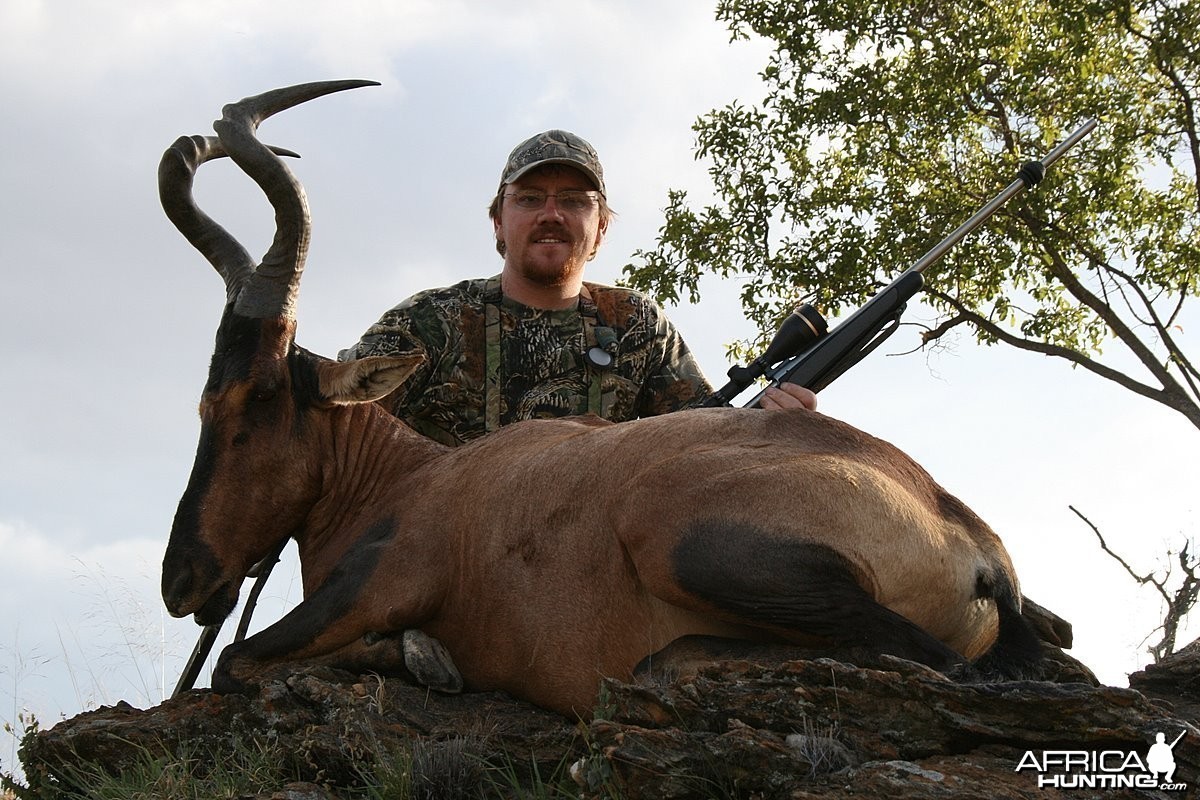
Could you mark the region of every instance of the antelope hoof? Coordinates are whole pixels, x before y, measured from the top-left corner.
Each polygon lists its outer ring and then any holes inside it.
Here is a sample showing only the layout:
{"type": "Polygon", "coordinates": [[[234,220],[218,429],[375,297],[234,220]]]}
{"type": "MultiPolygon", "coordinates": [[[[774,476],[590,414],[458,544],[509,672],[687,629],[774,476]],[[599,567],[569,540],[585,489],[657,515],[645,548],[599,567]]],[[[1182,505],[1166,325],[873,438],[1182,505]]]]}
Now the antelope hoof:
{"type": "Polygon", "coordinates": [[[223,652],[213,669],[211,684],[213,690],[219,694],[246,694],[250,688],[250,684],[235,673],[241,670],[235,670],[236,662],[223,652]]]}
{"type": "Polygon", "coordinates": [[[402,641],[405,666],[419,684],[446,694],[456,694],[462,691],[463,680],[448,651],[441,642],[417,629],[404,630],[402,641]]]}

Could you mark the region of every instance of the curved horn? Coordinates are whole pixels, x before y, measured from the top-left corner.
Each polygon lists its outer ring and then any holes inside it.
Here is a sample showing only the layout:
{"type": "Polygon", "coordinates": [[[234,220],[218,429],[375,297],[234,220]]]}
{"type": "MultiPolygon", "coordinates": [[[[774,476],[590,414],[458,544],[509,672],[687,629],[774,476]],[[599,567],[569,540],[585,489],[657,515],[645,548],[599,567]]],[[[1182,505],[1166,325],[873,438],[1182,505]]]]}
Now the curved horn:
{"type": "MultiPolygon", "coordinates": [[[[254,271],[254,262],[246,250],[225,229],[197,207],[194,201],[192,191],[195,174],[200,165],[210,160],[226,156],[225,149],[216,137],[182,136],[164,152],[159,164],[158,179],[160,202],[168,218],[192,245],[214,266],[225,281],[227,292],[227,302],[234,302],[244,283],[254,271]]],[[[281,156],[300,157],[295,153],[287,149],[271,147],[272,151],[281,156]]]]}
{"type": "Polygon", "coordinates": [[[225,151],[263,190],[275,210],[276,232],[272,245],[260,264],[247,279],[236,300],[235,312],[242,316],[257,318],[294,318],[294,304],[309,244],[310,216],[303,188],[285,164],[265,145],[258,141],[255,131],[261,122],[279,111],[333,92],[379,84],[374,81],[345,80],[302,84],[271,91],[225,106],[222,118],[213,124],[225,151]]]}

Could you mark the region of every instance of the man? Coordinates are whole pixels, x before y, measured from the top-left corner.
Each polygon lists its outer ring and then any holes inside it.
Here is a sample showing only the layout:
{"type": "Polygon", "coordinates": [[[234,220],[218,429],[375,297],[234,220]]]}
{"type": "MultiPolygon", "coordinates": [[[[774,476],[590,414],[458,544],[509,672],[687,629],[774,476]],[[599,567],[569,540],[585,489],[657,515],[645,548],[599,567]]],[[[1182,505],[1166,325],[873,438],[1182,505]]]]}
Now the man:
{"type": "MultiPolygon", "coordinates": [[[[515,420],[590,413],[618,422],[682,409],[713,391],[685,343],[657,304],[638,292],[583,281],[585,266],[597,253],[611,220],[601,164],[591,144],[569,132],[553,129],[522,142],[511,152],[489,211],[503,267],[500,275],[418,293],[386,313],[355,345],[339,354],[342,360],[416,350],[426,357],[423,364],[389,400],[393,413],[420,432],[446,444],[459,445],[515,420]]],[[[815,407],[815,395],[799,386],[770,391],[762,404],[764,408],[815,407]]]]}
{"type": "MultiPolygon", "coordinates": [[[[611,219],[600,160],[591,145],[568,131],[550,130],[522,142],[510,154],[489,211],[503,268],[499,275],[420,292],[388,311],[354,346],[338,354],[342,360],[417,351],[425,361],[387,401],[395,415],[423,434],[454,447],[502,426],[519,420],[590,413],[617,422],[679,410],[713,391],[681,337],[656,303],[638,292],[583,281],[584,266],[596,255],[611,219]]],[[[417,629],[402,634],[406,664],[418,683],[441,691],[458,692],[463,682],[446,648],[417,629]]],[[[815,394],[800,386],[788,385],[769,391],[761,403],[764,409],[816,408],[815,394]]]]}

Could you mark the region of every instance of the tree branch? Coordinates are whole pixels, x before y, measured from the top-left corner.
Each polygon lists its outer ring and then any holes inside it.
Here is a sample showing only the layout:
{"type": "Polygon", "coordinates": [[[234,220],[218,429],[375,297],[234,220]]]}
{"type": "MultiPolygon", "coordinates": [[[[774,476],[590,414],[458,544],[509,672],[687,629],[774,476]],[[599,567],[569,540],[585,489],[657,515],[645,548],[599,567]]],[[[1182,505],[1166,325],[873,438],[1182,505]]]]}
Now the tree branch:
{"type": "MultiPolygon", "coordinates": [[[[946,294],[928,287],[926,293],[951,306],[961,318],[993,337],[1016,348],[1065,359],[1144,397],[1166,404],[1163,390],[1139,382],[1121,372],[1095,361],[1072,349],[1014,335],[993,322],[966,308],[963,304],[946,294]]],[[[1200,428],[1200,418],[1195,422],[1200,428]]]]}
{"type": "MultiPolygon", "coordinates": [[[[1148,648],[1156,663],[1174,651],[1178,632],[1186,617],[1200,596],[1200,581],[1195,571],[1200,562],[1193,562],[1188,555],[1188,544],[1184,545],[1178,555],[1178,560],[1184,574],[1183,581],[1173,595],[1168,592],[1165,582],[1170,575],[1169,563],[1167,575],[1160,579],[1153,574],[1140,575],[1119,555],[1110,548],[1096,525],[1071,504],[1068,508],[1087,524],[1099,541],[1102,551],[1118,562],[1139,585],[1152,585],[1162,597],[1166,605],[1166,612],[1160,625],[1154,630],[1161,630],[1163,635],[1159,642],[1148,648]]],[[[1171,554],[1168,550],[1168,559],[1171,554]]]]}
{"type": "Polygon", "coordinates": [[[1118,562],[1137,583],[1144,585],[1149,584],[1154,586],[1162,596],[1165,601],[1170,602],[1171,598],[1162,582],[1158,581],[1152,574],[1143,576],[1138,574],[1125,560],[1108,546],[1098,527],[1073,505],[1068,505],[1069,509],[1085,523],[1091,529],[1098,540],[1101,548],[1105,553],[1118,562]]]}
{"type": "Polygon", "coordinates": [[[1193,396],[1200,397],[1200,390],[1195,379],[1200,377],[1200,373],[1186,356],[1181,348],[1176,345],[1174,337],[1170,332],[1169,326],[1180,313],[1186,292],[1182,292],[1178,303],[1166,323],[1161,319],[1151,300],[1133,277],[1115,267],[1109,266],[1106,271],[1119,277],[1134,290],[1151,317],[1151,322],[1145,323],[1153,327],[1163,342],[1168,354],[1168,358],[1176,363],[1193,396]]]}
{"type": "Polygon", "coordinates": [[[1174,651],[1177,634],[1185,618],[1200,596],[1200,580],[1195,571],[1200,562],[1193,561],[1188,554],[1189,543],[1185,543],[1178,554],[1178,561],[1183,573],[1183,580],[1168,605],[1168,612],[1164,619],[1163,627],[1164,633],[1164,655],[1174,651]]]}
{"type": "Polygon", "coordinates": [[[936,327],[927,329],[921,336],[921,347],[924,347],[940,338],[957,326],[968,323],[970,320],[965,316],[960,314],[944,321],[936,327]]]}
{"type": "MultiPolygon", "coordinates": [[[[1090,294],[1066,264],[1058,250],[1049,244],[1043,244],[1054,265],[1060,267],[1054,274],[1075,297],[1097,312],[1110,328],[1164,384],[1164,388],[1170,395],[1173,388],[1182,391],[1169,375],[1169,362],[1174,360],[1191,395],[1187,400],[1194,406],[1196,398],[1200,398],[1200,388],[1197,384],[1200,374],[1177,344],[1168,327],[1181,311],[1187,294],[1186,287],[1181,289],[1179,299],[1165,323],[1154,306],[1154,301],[1135,278],[1112,264],[1093,248],[1090,242],[1073,235],[1056,224],[1025,212],[1015,216],[1036,234],[1041,231],[1052,233],[1080,251],[1095,271],[1118,277],[1134,292],[1151,319],[1143,320],[1126,294],[1126,289],[1119,285],[1115,287],[1132,315],[1142,324],[1154,328],[1167,351],[1168,364],[1161,365],[1152,351],[1144,345],[1134,332],[1114,314],[1107,318],[1100,310],[1112,311],[1108,303],[1090,294]],[[1083,297],[1060,277],[1060,272],[1069,275],[1073,284],[1085,292],[1083,297]],[[1086,301],[1090,297],[1095,304],[1086,301]]],[[[1165,403],[1170,407],[1183,411],[1170,403],[1165,403]]],[[[1191,421],[1192,416],[1185,413],[1191,421]]]]}
{"type": "MultiPolygon", "coordinates": [[[[1200,428],[1200,407],[1169,371],[1169,365],[1160,364],[1156,355],[1113,310],[1080,281],[1050,237],[1043,234],[1051,231],[1043,226],[1043,221],[1033,215],[1025,214],[1021,216],[1050,260],[1048,265],[1050,272],[1072,296],[1095,313],[1161,384],[1162,390],[1152,390],[1150,395],[1134,387],[1150,388],[1112,370],[1108,370],[1109,377],[1125,387],[1143,394],[1181,413],[1196,426],[1200,428]],[[1125,380],[1112,378],[1114,374],[1121,375],[1125,380]]],[[[1077,354],[1081,359],[1071,359],[1102,375],[1090,365],[1096,363],[1077,354]]]]}

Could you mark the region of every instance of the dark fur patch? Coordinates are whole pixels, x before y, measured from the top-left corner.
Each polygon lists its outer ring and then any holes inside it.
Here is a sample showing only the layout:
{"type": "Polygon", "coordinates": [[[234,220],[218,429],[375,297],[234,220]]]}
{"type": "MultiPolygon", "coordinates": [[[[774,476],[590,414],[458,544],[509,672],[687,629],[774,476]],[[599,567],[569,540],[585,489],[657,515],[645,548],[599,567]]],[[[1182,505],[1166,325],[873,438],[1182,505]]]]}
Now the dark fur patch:
{"type": "Polygon", "coordinates": [[[244,317],[234,313],[232,303],[226,307],[217,331],[214,352],[210,365],[208,381],[205,387],[205,393],[218,392],[233,383],[249,379],[255,357],[258,352],[263,320],[244,317]]]}
{"type": "Polygon", "coordinates": [[[841,647],[863,647],[944,668],[961,660],[960,656],[912,622],[879,604],[863,589],[851,564],[834,549],[816,543],[778,537],[749,525],[712,521],[693,525],[681,539],[673,554],[675,576],[683,590],[742,621],[780,632],[819,638],[841,647]]]}
{"type": "Polygon", "coordinates": [[[347,616],[358,602],[360,594],[377,567],[380,553],[395,532],[395,521],[389,517],[377,521],[363,533],[324,583],[310,596],[278,622],[239,644],[229,646],[225,652],[234,658],[265,662],[284,660],[311,644],[319,634],[347,616]]]}
{"type": "Polygon", "coordinates": [[[176,547],[194,538],[199,526],[199,510],[201,501],[208,491],[215,472],[217,452],[214,432],[211,425],[202,424],[193,467],[188,483],[177,507],[172,529],[171,546],[176,547]]]}
{"type": "MultiPolygon", "coordinates": [[[[292,393],[297,412],[310,408],[321,400],[319,377],[316,366],[318,361],[324,360],[322,356],[317,355],[293,343],[288,361],[292,388],[292,393]]],[[[303,419],[303,414],[296,413],[297,421],[303,419]]]]}
{"type": "Polygon", "coordinates": [[[177,507],[163,564],[161,585],[164,600],[169,609],[188,596],[196,585],[210,583],[220,572],[219,563],[211,549],[198,539],[201,503],[209,490],[214,474],[216,453],[211,426],[203,425],[201,431],[194,466],[187,485],[177,507]]]}
{"type": "MultiPolygon", "coordinates": [[[[225,311],[217,333],[214,353],[210,363],[209,376],[205,388],[205,393],[219,392],[238,382],[250,380],[254,375],[255,364],[260,355],[263,337],[276,335],[265,328],[269,321],[243,317],[234,313],[230,305],[225,311]]],[[[291,342],[287,362],[291,394],[298,410],[309,407],[320,398],[319,381],[314,362],[323,358],[291,342]]],[[[276,387],[260,387],[264,390],[276,387]]]]}
{"type": "Polygon", "coordinates": [[[989,597],[994,598],[998,615],[998,637],[992,647],[972,664],[966,675],[977,680],[1002,678],[1011,679],[1040,679],[1043,659],[1043,649],[1041,641],[1031,622],[1022,615],[1019,599],[1013,586],[1006,576],[981,576],[977,581],[977,586],[985,586],[989,597]]]}

